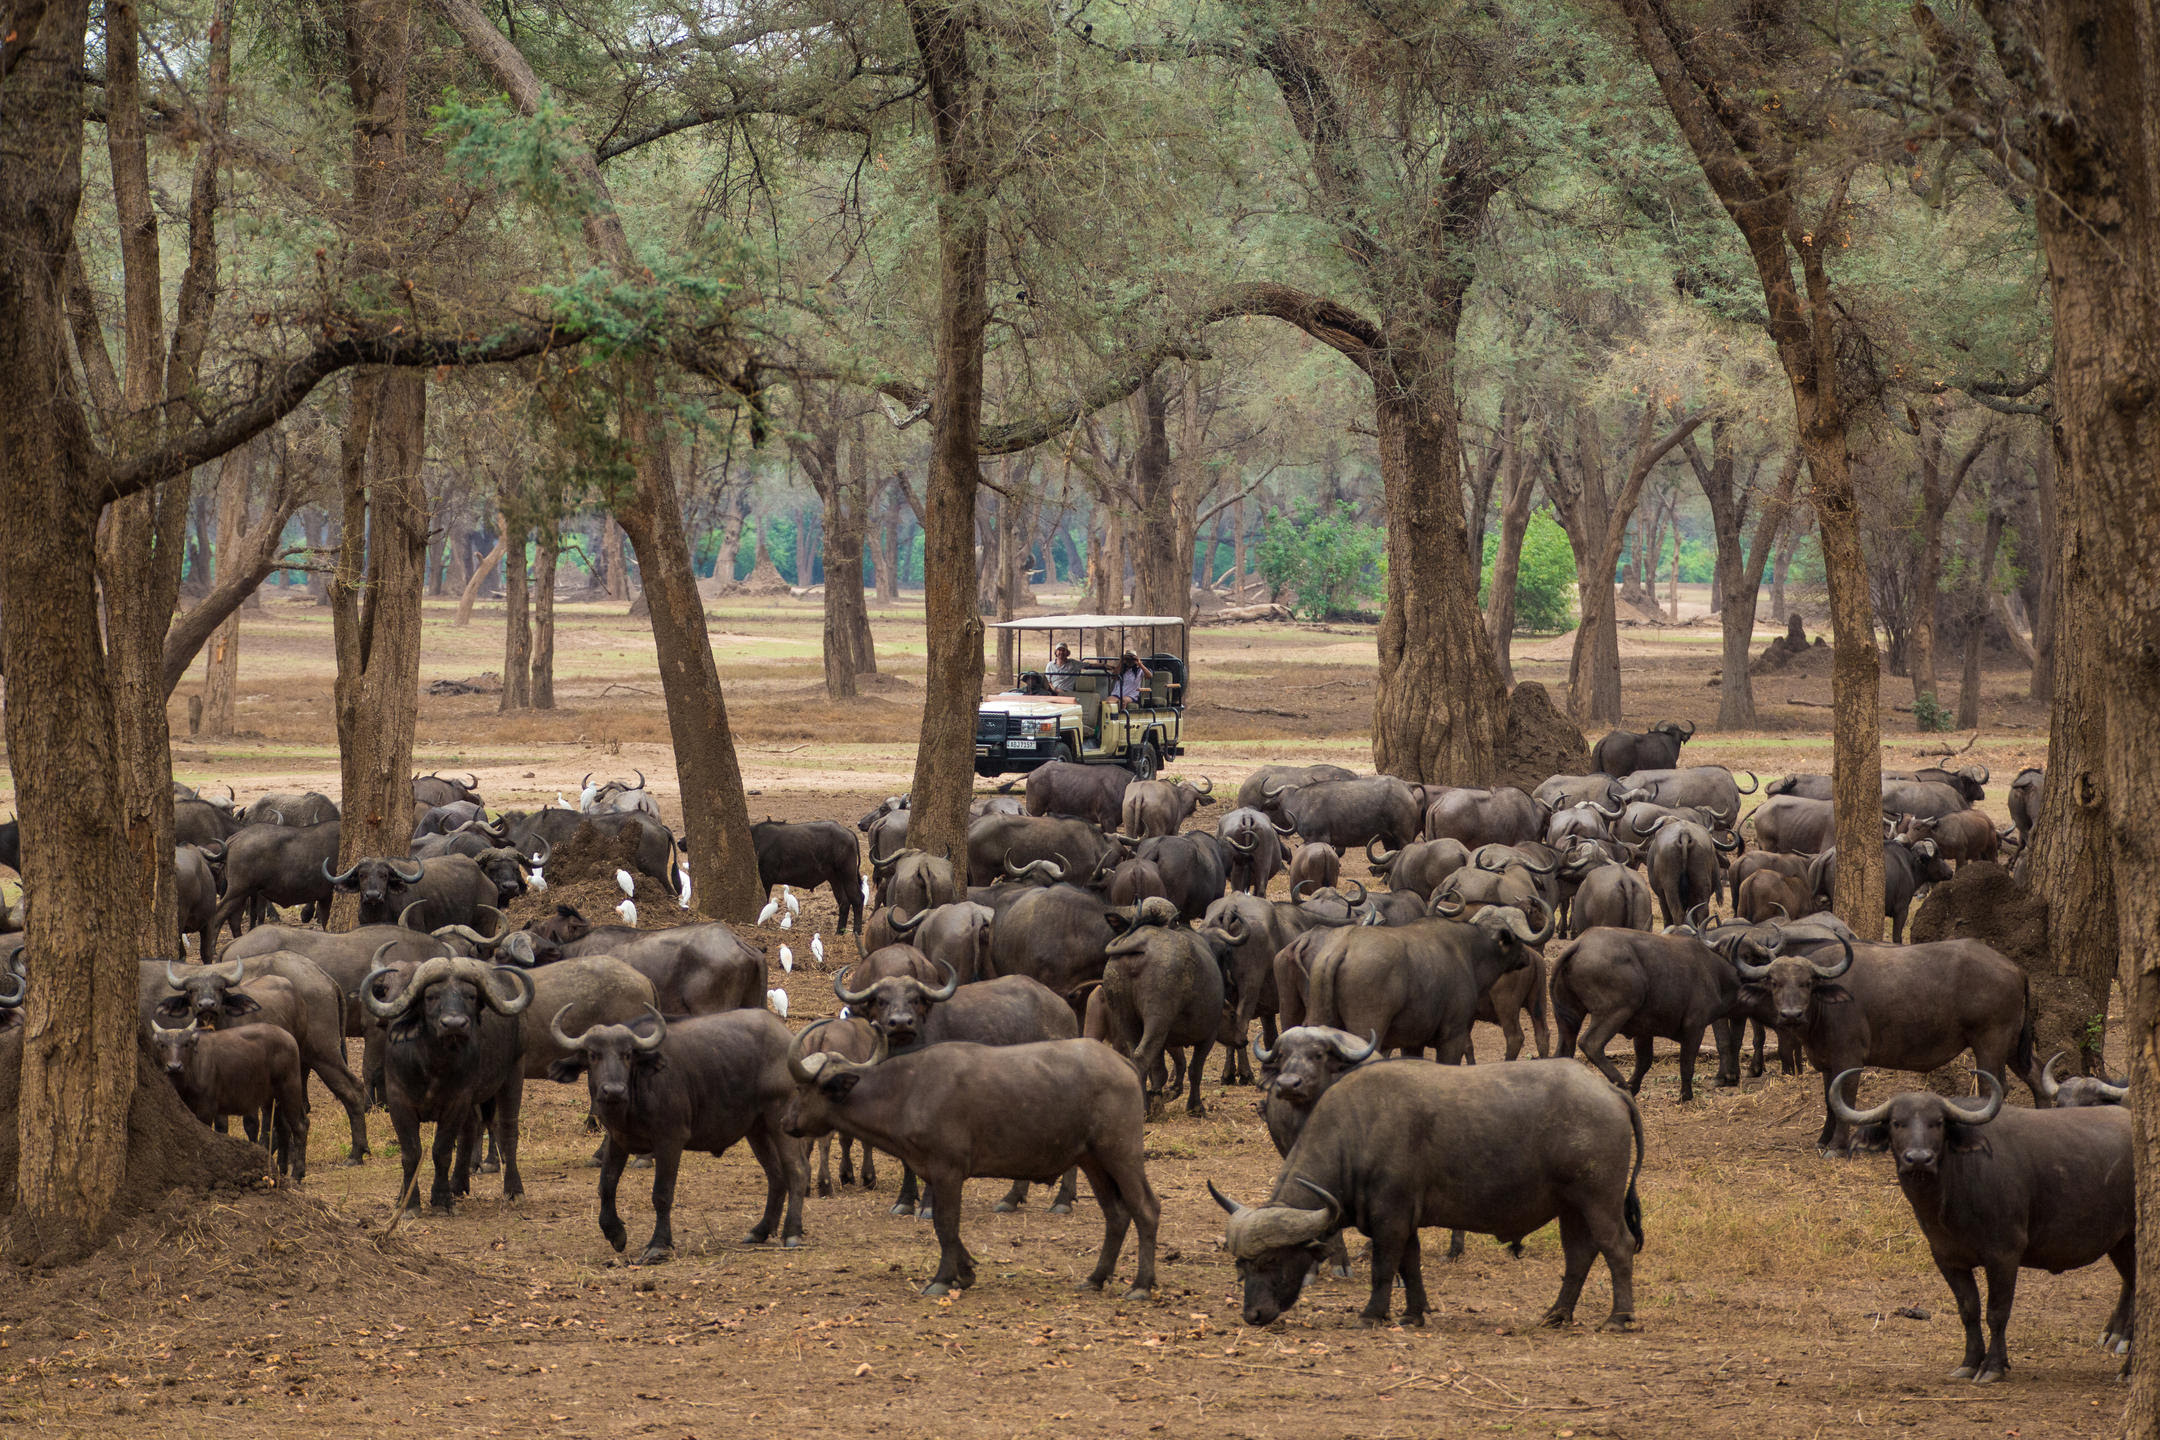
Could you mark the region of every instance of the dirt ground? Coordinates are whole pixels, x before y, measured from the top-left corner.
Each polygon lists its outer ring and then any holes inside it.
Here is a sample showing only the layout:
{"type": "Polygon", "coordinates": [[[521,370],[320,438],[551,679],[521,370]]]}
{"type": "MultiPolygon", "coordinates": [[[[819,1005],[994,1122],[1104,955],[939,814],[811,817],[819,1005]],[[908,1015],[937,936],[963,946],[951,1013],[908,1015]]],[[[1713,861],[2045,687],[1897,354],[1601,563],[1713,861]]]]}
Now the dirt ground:
{"type": "MultiPolygon", "coordinates": [[[[1669,1056],[1644,1086],[1646,1248],[1636,1265],[1639,1328],[1627,1335],[1537,1327],[1560,1281],[1557,1240],[1549,1227],[1516,1260],[1488,1239],[1427,1270],[1436,1309],[1426,1330],[1360,1327],[1366,1282],[1319,1279],[1277,1327],[1247,1330],[1206,1180],[1247,1201],[1265,1197],[1279,1163],[1244,1089],[1207,1087],[1204,1119],[1175,1110],[1148,1130],[1149,1175],[1163,1203],[1161,1291],[1143,1304],[1073,1290],[1100,1243],[1098,1212],[991,1214],[1001,1185],[971,1185],[962,1232],[981,1262],[977,1288],[945,1302],[917,1296],[936,1262],[928,1225],[888,1214],[899,1167],[880,1166],[878,1188],[810,1198],[799,1251],[737,1244],[763,1197],[748,1153],[687,1159],[677,1197],[678,1259],[663,1268],[624,1267],[599,1235],[582,1085],[527,1084],[523,1202],[507,1206],[489,1175],[454,1217],[407,1220],[386,1238],[397,1172],[386,1116],[370,1115],[378,1157],[346,1166],[334,1105],[320,1105],[304,1191],[177,1202],[82,1267],[18,1275],[0,1300],[0,1427],[57,1435],[254,1433],[583,1436],[1185,1434],[1237,1437],[1822,1435],[2089,1436],[2116,1428],[2122,1392],[2094,1340],[2116,1293],[2111,1267],[2021,1279],[2008,1382],[1987,1388],[1946,1379],[1961,1346],[1954,1309],[1882,1156],[1832,1163],[1814,1154],[1820,1083],[1776,1076],[1680,1106],[1669,1056]]],[[[847,705],[824,699],[815,603],[715,604],[717,645],[755,815],[852,818],[907,782],[923,671],[918,610],[876,613],[885,683],[847,705]]],[[[562,611],[560,711],[499,716],[490,697],[422,700],[422,767],[477,773],[493,805],[573,797],[583,773],[644,771],[678,820],[648,634],[621,614],[572,605],[562,611]]],[[[1226,790],[1254,765],[1281,758],[1369,766],[1370,630],[1279,624],[1198,631],[1187,764],[1226,790]]],[[[326,613],[275,595],[245,622],[239,739],[187,739],[183,692],[174,705],[177,773],[239,790],[336,785],[326,613]]],[[[1685,754],[1773,774],[1828,765],[1826,720],[1827,680],[1759,679],[1760,733],[1700,736],[1685,754]]],[[[1629,719],[1715,719],[1715,628],[1632,629],[1625,664],[1629,719]]],[[[836,1010],[829,976],[856,955],[821,890],[789,931],[759,931],[796,1026],[836,1010]]],[[[1962,760],[1992,765],[1994,812],[2015,769],[2043,758],[2046,718],[2010,667],[1989,674],[1980,740],[1962,760]]],[[[500,664],[500,615],[483,606],[465,629],[431,609],[422,681],[472,675],[500,664]]],[[[1885,764],[1908,765],[1943,742],[1887,712],[1885,764]]],[[[1517,674],[1562,689],[1566,649],[1528,643],[1517,674]]],[[[621,1196],[633,1244],[648,1232],[650,1171],[629,1172],[621,1196]]],[[[1594,1327],[1611,1297],[1600,1265],[1579,1312],[1594,1327]]],[[[1498,1060],[1499,1034],[1480,1027],[1480,1060],[1498,1060]]],[[[1885,677],[1886,712],[1910,686],[1885,677]]]]}

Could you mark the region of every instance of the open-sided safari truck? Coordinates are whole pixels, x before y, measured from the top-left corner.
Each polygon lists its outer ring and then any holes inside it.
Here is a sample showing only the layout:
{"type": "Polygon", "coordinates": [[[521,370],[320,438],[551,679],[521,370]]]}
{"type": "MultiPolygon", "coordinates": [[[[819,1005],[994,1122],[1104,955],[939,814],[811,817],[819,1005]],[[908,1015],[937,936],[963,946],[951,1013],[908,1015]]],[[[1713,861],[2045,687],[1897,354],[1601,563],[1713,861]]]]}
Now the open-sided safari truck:
{"type": "Polygon", "coordinates": [[[1029,653],[1036,643],[1016,636],[1020,685],[982,700],[976,730],[975,769],[982,777],[1027,772],[1053,760],[1127,766],[1141,779],[1152,778],[1164,762],[1183,752],[1181,722],[1187,686],[1187,625],[1179,617],[1077,614],[1035,617],[998,623],[993,628],[1040,636],[1040,659],[1029,653]],[[1059,674],[1050,659],[1061,639],[1072,650],[1071,672],[1059,674]],[[1122,654],[1132,648],[1148,674],[1122,677],[1122,654]]]}

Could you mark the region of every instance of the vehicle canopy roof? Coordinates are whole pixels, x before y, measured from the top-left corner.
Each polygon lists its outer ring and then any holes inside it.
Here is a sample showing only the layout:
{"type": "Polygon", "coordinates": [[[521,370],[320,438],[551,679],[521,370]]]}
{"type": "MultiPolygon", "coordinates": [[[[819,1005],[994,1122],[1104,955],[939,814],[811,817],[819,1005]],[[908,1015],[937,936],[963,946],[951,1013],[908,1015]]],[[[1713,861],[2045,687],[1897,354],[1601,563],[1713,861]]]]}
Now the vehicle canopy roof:
{"type": "Polygon", "coordinates": [[[1183,627],[1187,623],[1182,617],[1115,614],[1066,614],[1062,615],[1038,616],[993,623],[989,628],[1016,630],[1121,629],[1167,626],[1183,627]]]}

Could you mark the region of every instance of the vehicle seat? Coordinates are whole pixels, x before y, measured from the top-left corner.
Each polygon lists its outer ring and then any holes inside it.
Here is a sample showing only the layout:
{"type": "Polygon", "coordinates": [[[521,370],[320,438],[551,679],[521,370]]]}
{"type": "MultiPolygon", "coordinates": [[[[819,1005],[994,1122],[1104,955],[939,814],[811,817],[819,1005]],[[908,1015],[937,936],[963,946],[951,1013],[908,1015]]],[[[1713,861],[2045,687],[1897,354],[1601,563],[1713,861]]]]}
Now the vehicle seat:
{"type": "Polygon", "coordinates": [[[1074,678],[1074,693],[1080,705],[1082,738],[1084,742],[1099,739],[1104,700],[1101,690],[1102,677],[1095,673],[1083,672],[1074,678]]]}
{"type": "Polygon", "coordinates": [[[1167,674],[1171,688],[1168,692],[1170,704],[1181,702],[1185,695],[1188,676],[1185,664],[1176,655],[1165,652],[1145,657],[1148,667],[1159,675],[1167,674]]]}
{"type": "Polygon", "coordinates": [[[1165,708],[1170,702],[1171,677],[1165,670],[1153,670],[1149,678],[1148,694],[1150,707],[1165,708]]]}

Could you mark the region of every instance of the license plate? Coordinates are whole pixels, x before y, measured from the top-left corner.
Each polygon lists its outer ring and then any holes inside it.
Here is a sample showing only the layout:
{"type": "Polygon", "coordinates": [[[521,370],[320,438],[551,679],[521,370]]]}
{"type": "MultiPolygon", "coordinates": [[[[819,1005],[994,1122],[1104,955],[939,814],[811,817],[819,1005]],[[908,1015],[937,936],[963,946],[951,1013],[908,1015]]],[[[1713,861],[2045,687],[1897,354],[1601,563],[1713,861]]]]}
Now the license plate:
{"type": "Polygon", "coordinates": [[[1007,741],[1007,749],[1012,750],[1023,750],[1032,751],[1037,749],[1037,741],[1030,739],[1012,739],[1007,741]]]}

